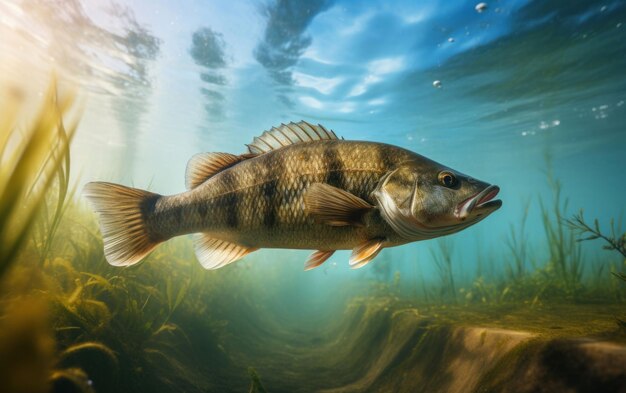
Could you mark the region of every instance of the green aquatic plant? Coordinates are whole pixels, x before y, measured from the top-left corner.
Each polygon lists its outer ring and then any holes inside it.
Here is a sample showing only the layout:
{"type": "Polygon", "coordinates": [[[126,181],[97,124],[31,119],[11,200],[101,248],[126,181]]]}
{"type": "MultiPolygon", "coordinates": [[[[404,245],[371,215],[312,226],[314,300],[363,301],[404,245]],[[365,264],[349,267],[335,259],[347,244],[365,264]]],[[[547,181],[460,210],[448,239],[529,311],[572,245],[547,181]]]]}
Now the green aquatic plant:
{"type": "MultiPolygon", "coordinates": [[[[137,368],[149,373],[157,367],[168,367],[179,375],[187,373],[176,357],[169,354],[188,346],[188,339],[178,325],[169,321],[181,301],[181,292],[172,282],[173,278],[167,274],[163,280],[165,288],[161,289],[142,283],[134,274],[104,275],[75,271],[68,261],[56,260],[52,263],[63,266],[63,282],[58,283],[61,289],[55,296],[55,325],[61,342],[68,346],[67,351],[77,347],[84,348],[89,343],[98,343],[102,353],[114,352],[119,360],[121,377],[127,383],[137,384],[142,383],[135,376],[137,368]],[[67,280],[68,275],[75,280],[67,280]]],[[[109,381],[113,378],[112,374],[99,379],[109,381]]],[[[84,367],[84,362],[80,362],[76,365],[84,367]]]]}
{"type": "MultiPolygon", "coordinates": [[[[26,265],[18,266],[21,274],[7,282],[7,274],[15,264],[19,256],[33,250],[26,250],[33,227],[38,225],[42,209],[57,179],[58,197],[64,200],[69,168],[69,146],[77,126],[77,120],[71,121],[69,127],[65,126],[67,117],[72,111],[74,100],[73,93],[60,97],[54,80],[44,96],[39,110],[28,124],[20,124],[19,115],[26,105],[18,88],[3,93],[3,103],[0,115],[0,277],[2,281],[2,297],[0,304],[0,320],[5,321],[0,328],[0,379],[4,388],[12,392],[48,392],[51,384],[55,388],[63,370],[55,369],[55,340],[49,325],[51,317],[44,297],[27,291],[43,278],[39,271],[29,271],[26,265]]],[[[39,242],[33,243],[37,250],[49,250],[62,213],[58,209],[53,219],[45,229],[41,227],[39,242]]]]}
{"type": "MultiPolygon", "coordinates": [[[[69,169],[69,145],[78,124],[74,120],[68,128],[64,124],[64,117],[71,111],[74,100],[71,94],[61,97],[57,95],[56,85],[53,81],[45,96],[42,106],[32,123],[21,129],[16,118],[21,105],[19,93],[15,92],[9,94],[2,109],[0,125],[0,277],[5,273],[14,261],[22,246],[27,242],[29,234],[36,220],[38,210],[43,203],[47,193],[55,178],[62,179],[69,169]]],[[[60,216],[56,215],[48,229],[54,230],[58,223],[60,216]]],[[[47,239],[44,248],[49,248],[47,239]]]]}
{"type": "MultiPolygon", "coordinates": [[[[0,249],[0,274],[6,273],[0,297],[0,321],[12,322],[1,326],[0,342],[3,386],[12,386],[11,391],[45,392],[49,389],[108,392],[145,390],[154,391],[205,391],[211,380],[201,376],[202,371],[193,365],[194,357],[190,339],[175,321],[182,315],[204,315],[197,308],[218,285],[206,285],[206,275],[190,274],[188,267],[193,260],[186,250],[190,245],[173,242],[151,256],[150,265],[122,270],[108,266],[102,253],[102,244],[94,216],[86,213],[73,197],[71,189],[69,146],[77,124],[67,128],[63,120],[71,110],[73,100],[58,98],[54,84],[45,97],[43,108],[30,126],[20,127],[17,121],[17,100],[8,100],[0,120],[0,249]],[[49,344],[35,351],[24,352],[18,344],[30,341],[49,344]],[[20,301],[27,294],[37,294],[35,303],[20,301]],[[29,318],[20,318],[13,310],[29,311],[29,318]],[[30,375],[27,385],[21,376],[30,375]]],[[[205,355],[220,360],[215,343],[205,355]]],[[[198,364],[213,364],[202,355],[198,364]]],[[[195,343],[210,341],[195,335],[195,343]]],[[[204,330],[202,335],[212,337],[210,330],[204,330]]]]}
{"type": "MultiPolygon", "coordinates": [[[[624,331],[626,332],[626,319],[616,318],[617,325],[624,331]]],[[[621,272],[612,272],[613,275],[624,282],[626,285],[626,274],[625,274],[621,272]]]]}
{"type": "Polygon", "coordinates": [[[589,225],[585,220],[584,215],[584,211],[580,209],[579,213],[566,220],[566,223],[573,229],[577,231],[581,234],[588,234],[588,236],[576,240],[580,242],[601,239],[607,243],[603,248],[607,250],[614,250],[618,252],[626,258],[626,232],[620,235],[621,229],[621,221],[616,227],[614,218],[610,221],[611,235],[606,235],[601,232],[598,219],[595,219],[593,226],[589,225]]]}
{"type": "Polygon", "coordinates": [[[249,393],[267,393],[266,389],[264,388],[262,384],[259,376],[255,369],[253,367],[249,367],[248,369],[248,373],[250,377],[251,381],[250,390],[249,388],[249,393]]]}
{"type": "MultiPolygon", "coordinates": [[[[611,219],[610,226],[611,231],[609,235],[602,233],[598,219],[595,219],[593,226],[589,225],[585,220],[584,215],[584,211],[581,209],[578,214],[565,221],[572,229],[577,231],[582,235],[587,234],[586,237],[577,239],[579,242],[600,239],[604,240],[607,244],[603,248],[607,250],[612,250],[616,251],[626,258],[626,231],[620,235],[621,229],[621,221],[616,225],[614,219],[611,219]]],[[[626,283],[626,274],[615,271],[610,271],[614,276],[626,283]]],[[[626,320],[616,318],[618,325],[621,329],[626,330],[626,320]]]]}
{"type": "MultiPolygon", "coordinates": [[[[584,274],[584,259],[579,241],[601,238],[596,232],[584,239],[577,239],[576,232],[582,231],[597,231],[585,223],[581,215],[575,216],[581,221],[567,220],[568,200],[562,196],[562,183],[554,178],[548,161],[547,181],[552,191],[551,198],[539,198],[540,212],[545,236],[544,243],[548,258],[542,259],[537,251],[530,255],[530,250],[540,250],[538,242],[530,246],[526,232],[526,221],[530,206],[527,201],[523,206],[523,218],[521,224],[511,225],[507,240],[508,252],[504,261],[505,270],[503,276],[495,273],[484,275],[481,270],[476,272],[473,282],[468,286],[464,286],[462,294],[467,304],[479,303],[496,305],[506,303],[524,303],[534,307],[549,303],[569,301],[622,301],[624,292],[616,285],[608,285],[599,277],[608,270],[616,270],[609,263],[593,264],[589,275],[584,274]]],[[[612,236],[606,236],[611,243],[604,248],[619,250],[620,245],[618,226],[612,230],[612,236]]]]}
{"type": "MultiPolygon", "coordinates": [[[[623,318],[615,317],[616,321],[616,323],[623,333],[626,333],[626,318],[623,318]]],[[[619,272],[612,271],[611,273],[617,278],[623,282],[622,284],[626,285],[626,274],[619,272]]]]}
{"type": "Polygon", "coordinates": [[[508,267],[508,273],[512,280],[519,279],[525,275],[527,266],[528,252],[528,243],[526,231],[526,225],[530,204],[530,200],[527,200],[523,206],[523,211],[521,223],[517,227],[514,223],[510,225],[509,235],[507,239],[506,244],[510,252],[512,260],[508,267]]]}
{"type": "Polygon", "coordinates": [[[541,215],[549,253],[548,263],[543,272],[548,276],[556,273],[557,285],[562,286],[568,296],[577,298],[582,287],[583,267],[583,260],[579,244],[576,240],[575,235],[564,223],[569,203],[568,199],[562,197],[562,183],[555,178],[549,168],[548,173],[548,183],[553,192],[553,199],[550,206],[540,198],[541,215]]]}
{"type": "Polygon", "coordinates": [[[93,393],[97,392],[92,388],[93,381],[89,379],[89,376],[82,370],[78,368],[71,368],[69,369],[55,370],[50,377],[49,381],[50,387],[50,391],[54,393],[68,392],[83,393],[93,393]]]}
{"type": "Polygon", "coordinates": [[[40,208],[41,211],[36,220],[33,230],[33,243],[39,255],[39,264],[41,265],[48,256],[50,252],[62,218],[68,205],[66,200],[72,197],[75,189],[70,189],[69,181],[70,177],[70,154],[65,154],[63,160],[58,167],[56,171],[56,181],[46,194],[40,208]]]}
{"type": "MultiPolygon", "coordinates": [[[[221,284],[207,283],[207,274],[192,274],[192,259],[186,258],[189,245],[183,238],[155,252],[146,264],[127,269],[118,269],[107,265],[102,255],[101,243],[94,241],[91,231],[93,216],[80,211],[81,207],[71,200],[59,227],[57,243],[66,247],[53,247],[54,255],[66,253],[47,260],[40,269],[46,278],[45,297],[51,305],[51,318],[60,352],[57,370],[81,370],[92,380],[94,389],[99,392],[116,392],[145,390],[157,392],[185,391],[198,392],[207,390],[211,379],[201,375],[212,359],[220,359],[216,343],[206,348],[200,343],[215,339],[210,328],[199,332],[188,335],[180,326],[198,324],[202,320],[213,321],[213,313],[207,313],[200,305],[211,310],[212,303],[208,294],[221,284]],[[81,226],[73,225],[79,214],[87,225],[81,226]],[[193,345],[203,347],[203,353],[198,353],[193,345]]],[[[232,285],[226,273],[220,275],[223,285],[232,285]]],[[[57,375],[67,384],[70,379],[66,372],[57,375]]]]}
{"type": "Polygon", "coordinates": [[[431,254],[435,263],[439,277],[441,286],[440,287],[440,291],[442,298],[446,298],[456,303],[456,291],[453,267],[453,259],[454,247],[452,242],[449,238],[443,237],[437,240],[438,253],[431,249],[431,254]]]}

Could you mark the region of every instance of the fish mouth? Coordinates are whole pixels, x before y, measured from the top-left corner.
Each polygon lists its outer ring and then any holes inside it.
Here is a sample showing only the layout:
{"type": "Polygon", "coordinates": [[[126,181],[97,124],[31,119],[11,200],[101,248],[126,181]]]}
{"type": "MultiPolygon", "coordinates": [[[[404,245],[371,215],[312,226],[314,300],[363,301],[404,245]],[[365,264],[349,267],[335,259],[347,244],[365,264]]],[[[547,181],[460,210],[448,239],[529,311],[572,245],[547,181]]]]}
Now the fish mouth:
{"type": "Polygon", "coordinates": [[[502,200],[494,200],[501,189],[495,185],[491,185],[476,194],[459,203],[455,211],[455,216],[464,221],[471,213],[476,212],[477,217],[492,213],[494,211],[500,208],[502,204],[502,200]]]}

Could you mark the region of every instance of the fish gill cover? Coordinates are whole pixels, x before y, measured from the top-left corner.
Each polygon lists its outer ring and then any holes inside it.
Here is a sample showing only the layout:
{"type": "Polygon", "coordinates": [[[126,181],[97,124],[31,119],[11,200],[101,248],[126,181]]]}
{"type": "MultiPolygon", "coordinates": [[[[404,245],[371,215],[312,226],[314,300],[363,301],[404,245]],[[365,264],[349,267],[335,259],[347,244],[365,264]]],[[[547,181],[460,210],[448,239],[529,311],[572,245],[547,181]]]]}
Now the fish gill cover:
{"type": "Polygon", "coordinates": [[[5,392],[145,392],[480,391],[622,390],[625,372],[620,356],[626,338],[625,228],[621,224],[626,183],[620,177],[626,162],[625,2],[506,1],[478,2],[287,1],[247,2],[123,2],[12,0],[0,3],[0,386],[5,392]],[[348,269],[349,252],[339,250],[319,267],[305,272],[302,265],[311,251],[259,250],[220,270],[207,271],[196,261],[191,238],[181,237],[162,244],[139,265],[123,268],[108,265],[97,220],[78,191],[89,181],[104,180],[164,194],[184,192],[186,161],[198,152],[245,153],[244,145],[270,127],[301,119],[330,128],[348,140],[375,141],[399,146],[500,186],[504,207],[481,223],[454,235],[386,249],[360,270],[348,269]]]}

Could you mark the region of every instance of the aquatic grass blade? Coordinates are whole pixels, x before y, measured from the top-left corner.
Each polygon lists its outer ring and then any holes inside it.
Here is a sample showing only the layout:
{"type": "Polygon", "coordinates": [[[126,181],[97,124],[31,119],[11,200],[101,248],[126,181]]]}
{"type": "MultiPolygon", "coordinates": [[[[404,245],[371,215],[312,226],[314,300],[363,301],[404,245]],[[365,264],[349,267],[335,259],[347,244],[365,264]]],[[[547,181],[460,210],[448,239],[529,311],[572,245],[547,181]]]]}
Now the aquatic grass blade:
{"type": "Polygon", "coordinates": [[[0,277],[5,273],[26,241],[37,216],[38,209],[43,203],[46,193],[55,178],[54,174],[69,160],[69,147],[78,123],[74,121],[67,131],[63,126],[63,118],[72,107],[73,99],[58,100],[56,84],[53,80],[42,106],[32,125],[21,136],[12,120],[3,121],[2,126],[10,128],[0,130],[5,137],[1,138],[0,153],[1,164],[0,179],[0,277]],[[13,149],[12,153],[7,151],[9,144],[13,149]]]}

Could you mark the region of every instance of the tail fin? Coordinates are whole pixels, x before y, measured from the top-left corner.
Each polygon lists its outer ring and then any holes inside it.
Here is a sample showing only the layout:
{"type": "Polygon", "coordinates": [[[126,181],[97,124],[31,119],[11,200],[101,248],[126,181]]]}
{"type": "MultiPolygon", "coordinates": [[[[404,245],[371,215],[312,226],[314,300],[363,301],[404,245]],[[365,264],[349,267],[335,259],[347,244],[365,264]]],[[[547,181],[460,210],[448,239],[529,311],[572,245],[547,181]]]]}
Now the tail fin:
{"type": "Polygon", "coordinates": [[[145,214],[149,212],[160,195],[142,190],[104,182],[90,182],[85,187],[83,193],[90,201],[94,209],[100,216],[100,227],[103,238],[105,255],[108,262],[115,266],[129,266],[137,263],[146,257],[161,241],[151,239],[145,220],[145,214]]]}

